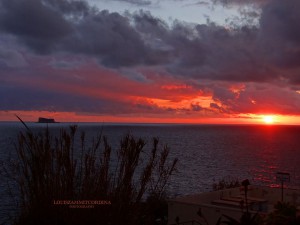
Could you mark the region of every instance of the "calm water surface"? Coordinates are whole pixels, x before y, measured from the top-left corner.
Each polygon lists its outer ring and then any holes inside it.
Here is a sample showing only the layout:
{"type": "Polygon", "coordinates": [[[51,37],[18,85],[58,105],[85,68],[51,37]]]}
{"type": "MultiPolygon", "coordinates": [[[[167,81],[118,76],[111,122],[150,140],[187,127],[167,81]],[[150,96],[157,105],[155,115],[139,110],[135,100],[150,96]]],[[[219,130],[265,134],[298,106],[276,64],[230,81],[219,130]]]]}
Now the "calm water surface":
{"type": "MultiPolygon", "coordinates": [[[[95,136],[100,132],[107,137],[112,146],[116,149],[118,145],[120,138],[129,132],[135,136],[145,138],[149,143],[149,148],[152,137],[159,137],[161,144],[167,144],[170,148],[170,158],[179,158],[178,171],[172,178],[169,190],[170,195],[181,195],[202,192],[212,189],[212,184],[229,175],[241,179],[249,179],[251,183],[262,185],[276,186],[278,183],[275,176],[276,172],[280,171],[289,172],[291,175],[291,182],[289,186],[295,187],[300,187],[300,126],[255,126],[195,125],[129,124],[125,125],[109,124],[79,123],[79,130],[87,132],[87,137],[95,136]]],[[[24,126],[20,123],[10,123],[2,122],[0,125],[0,160],[5,162],[9,158],[13,158],[15,149],[13,143],[16,143],[16,138],[19,131],[25,131],[24,126]]],[[[11,200],[7,196],[3,183],[1,181],[0,190],[0,196],[2,196],[4,204],[2,208],[9,206],[11,200]]],[[[55,124],[49,124],[50,131],[55,135],[62,127],[66,128],[72,124],[64,123],[59,123],[55,124]]],[[[43,124],[29,123],[27,124],[35,133],[43,130],[47,125],[43,124]]]]}

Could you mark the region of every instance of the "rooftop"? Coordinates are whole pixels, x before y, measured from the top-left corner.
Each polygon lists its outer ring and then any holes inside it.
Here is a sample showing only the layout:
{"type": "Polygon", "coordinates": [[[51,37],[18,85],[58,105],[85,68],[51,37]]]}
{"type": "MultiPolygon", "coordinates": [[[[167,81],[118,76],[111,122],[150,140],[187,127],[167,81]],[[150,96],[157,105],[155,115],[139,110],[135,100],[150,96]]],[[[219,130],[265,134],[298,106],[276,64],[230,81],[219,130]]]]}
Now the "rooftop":
{"type": "Polygon", "coordinates": [[[262,186],[249,185],[247,193],[247,200],[245,197],[245,192],[244,187],[240,187],[197,194],[178,197],[174,199],[169,200],[169,224],[173,224],[176,219],[180,218],[180,221],[200,221],[199,213],[206,216],[208,224],[216,224],[216,222],[221,215],[228,215],[233,217],[239,219],[242,213],[248,208],[250,213],[254,213],[267,214],[274,210],[274,204],[282,200],[296,206],[300,210],[300,189],[290,189],[284,188],[282,193],[282,188],[274,188],[262,186]]]}

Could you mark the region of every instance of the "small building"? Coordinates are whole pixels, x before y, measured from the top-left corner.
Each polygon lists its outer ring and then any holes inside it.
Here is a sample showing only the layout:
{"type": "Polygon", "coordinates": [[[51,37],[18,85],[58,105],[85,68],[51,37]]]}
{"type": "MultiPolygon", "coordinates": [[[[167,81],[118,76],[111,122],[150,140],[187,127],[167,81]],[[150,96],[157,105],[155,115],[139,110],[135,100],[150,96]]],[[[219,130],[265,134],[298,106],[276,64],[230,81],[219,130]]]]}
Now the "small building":
{"type": "Polygon", "coordinates": [[[243,213],[248,208],[249,212],[254,214],[257,213],[265,215],[273,211],[274,204],[276,204],[283,197],[285,202],[288,202],[296,206],[300,209],[300,189],[284,189],[283,196],[282,195],[282,188],[275,188],[251,185],[248,187],[247,198],[247,206],[246,203],[244,187],[240,187],[228,189],[178,197],[168,201],[168,224],[183,224],[187,225],[198,224],[205,224],[214,225],[223,214],[239,220],[243,213]]]}

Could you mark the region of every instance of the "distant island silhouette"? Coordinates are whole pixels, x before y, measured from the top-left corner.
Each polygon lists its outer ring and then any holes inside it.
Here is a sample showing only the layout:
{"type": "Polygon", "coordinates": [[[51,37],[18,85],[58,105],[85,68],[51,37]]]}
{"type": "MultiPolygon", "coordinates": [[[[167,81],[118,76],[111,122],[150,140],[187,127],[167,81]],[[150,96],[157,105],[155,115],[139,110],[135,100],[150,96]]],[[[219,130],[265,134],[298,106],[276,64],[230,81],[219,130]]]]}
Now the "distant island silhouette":
{"type": "Polygon", "coordinates": [[[38,119],[38,123],[58,123],[52,118],[47,118],[39,117],[38,119]]]}

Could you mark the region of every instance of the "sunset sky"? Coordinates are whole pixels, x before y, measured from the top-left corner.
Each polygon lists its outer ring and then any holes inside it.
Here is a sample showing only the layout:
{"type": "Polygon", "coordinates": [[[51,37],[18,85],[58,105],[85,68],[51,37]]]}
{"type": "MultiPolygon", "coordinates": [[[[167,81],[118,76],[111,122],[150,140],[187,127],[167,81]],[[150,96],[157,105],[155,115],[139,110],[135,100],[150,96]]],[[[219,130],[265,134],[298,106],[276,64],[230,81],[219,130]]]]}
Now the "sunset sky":
{"type": "Polygon", "coordinates": [[[37,121],[37,117],[51,117],[58,121],[88,122],[211,123],[229,124],[246,123],[300,124],[300,0],[294,0],[72,0],[0,0],[0,121],[16,121],[15,113],[26,121],[37,121]]]}

